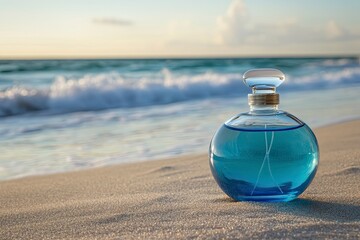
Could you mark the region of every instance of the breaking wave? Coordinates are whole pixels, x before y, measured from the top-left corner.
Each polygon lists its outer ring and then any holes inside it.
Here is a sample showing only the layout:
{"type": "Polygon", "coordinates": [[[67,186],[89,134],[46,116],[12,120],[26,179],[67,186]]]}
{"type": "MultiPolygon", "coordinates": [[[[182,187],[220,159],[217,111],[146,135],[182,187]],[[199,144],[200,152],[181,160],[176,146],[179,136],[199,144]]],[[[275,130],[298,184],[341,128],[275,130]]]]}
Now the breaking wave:
{"type": "MultiPolygon", "coordinates": [[[[0,92],[0,117],[26,113],[35,111],[50,110],[59,113],[82,111],[99,110],[111,108],[125,108],[165,104],[184,101],[216,97],[225,97],[233,95],[240,96],[249,91],[243,87],[242,78],[241,74],[206,73],[195,75],[187,75],[175,76],[167,69],[162,70],[162,76],[157,79],[142,78],[136,79],[126,79],[117,73],[107,73],[101,74],[85,75],[77,79],[60,76],[47,88],[32,88],[21,86],[14,86],[6,89],[0,92]]],[[[293,77],[289,76],[290,81],[286,82],[286,86],[281,90],[302,90],[312,88],[319,89],[355,83],[360,83],[360,69],[357,65],[356,67],[346,67],[330,72],[321,72],[303,77],[293,77]]]]}

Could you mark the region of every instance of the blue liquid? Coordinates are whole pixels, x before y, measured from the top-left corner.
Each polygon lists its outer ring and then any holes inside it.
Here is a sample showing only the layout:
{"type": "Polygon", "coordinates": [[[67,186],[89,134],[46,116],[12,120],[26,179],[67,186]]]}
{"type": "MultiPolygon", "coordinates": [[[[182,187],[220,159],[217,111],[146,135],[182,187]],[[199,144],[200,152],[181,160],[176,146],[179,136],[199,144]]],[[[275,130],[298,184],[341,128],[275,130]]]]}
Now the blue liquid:
{"type": "Polygon", "coordinates": [[[210,165],[212,173],[219,186],[227,195],[236,200],[257,201],[289,201],[294,199],[306,189],[314,177],[317,169],[319,159],[318,146],[316,138],[310,128],[305,124],[294,128],[269,130],[242,130],[234,129],[224,124],[217,132],[214,137],[210,146],[210,165]]]}

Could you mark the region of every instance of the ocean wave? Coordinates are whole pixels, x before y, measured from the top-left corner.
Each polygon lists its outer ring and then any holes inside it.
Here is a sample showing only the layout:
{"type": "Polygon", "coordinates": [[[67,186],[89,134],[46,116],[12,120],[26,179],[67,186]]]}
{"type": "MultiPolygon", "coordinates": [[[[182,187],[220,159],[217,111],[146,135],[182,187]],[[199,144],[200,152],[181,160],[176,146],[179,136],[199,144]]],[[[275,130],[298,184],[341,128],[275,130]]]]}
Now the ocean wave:
{"type": "Polygon", "coordinates": [[[128,66],[132,63],[125,60],[112,60],[107,60],[12,60],[0,60],[0,73],[19,73],[24,72],[55,71],[83,71],[112,68],[111,67],[117,68],[125,66],[128,66]]]}
{"type": "MultiPolygon", "coordinates": [[[[207,73],[195,75],[185,75],[175,76],[167,69],[163,69],[161,78],[155,79],[144,78],[134,79],[126,79],[117,73],[110,73],[87,75],[77,79],[60,76],[46,89],[28,88],[21,86],[14,86],[5,90],[0,93],[0,116],[5,116],[14,115],[37,111],[50,110],[58,113],[62,113],[80,111],[99,110],[113,108],[126,108],[165,104],[184,101],[216,97],[225,97],[233,95],[241,96],[249,91],[243,86],[241,74],[237,74],[207,73]]],[[[286,88],[284,87],[282,91],[291,90],[297,90],[313,88],[320,89],[325,87],[334,86],[351,83],[360,83],[360,67],[347,67],[336,71],[328,72],[321,72],[307,76],[294,78],[289,76],[290,81],[286,82],[286,88]]]]}
{"type": "Polygon", "coordinates": [[[88,72],[99,72],[112,70],[116,71],[120,69],[123,71],[159,71],[164,68],[168,68],[172,71],[195,71],[201,69],[223,69],[229,67],[237,66],[237,68],[245,69],[259,67],[275,67],[280,69],[293,70],[308,66],[321,67],[348,67],[360,64],[360,57],[328,57],[326,58],[223,58],[213,59],[209,58],[197,59],[111,59],[88,59],[48,60],[0,60],[0,74],[8,75],[15,74],[23,74],[35,72],[75,72],[79,73],[88,72]]]}
{"type": "Polygon", "coordinates": [[[322,63],[323,66],[328,67],[339,67],[359,65],[360,63],[360,57],[358,58],[348,58],[330,59],[324,60],[322,63]]]}
{"type": "Polygon", "coordinates": [[[20,86],[14,86],[4,91],[0,92],[0,116],[4,116],[15,115],[24,113],[34,111],[44,110],[48,108],[47,103],[48,105],[49,95],[47,90],[41,90],[33,88],[28,88],[20,86]]]}
{"type": "Polygon", "coordinates": [[[327,87],[332,85],[336,86],[340,84],[353,84],[360,83],[360,67],[348,67],[333,71],[320,71],[316,73],[307,76],[299,77],[292,79],[290,84],[292,88],[306,89],[316,87],[316,88],[327,87]]]}

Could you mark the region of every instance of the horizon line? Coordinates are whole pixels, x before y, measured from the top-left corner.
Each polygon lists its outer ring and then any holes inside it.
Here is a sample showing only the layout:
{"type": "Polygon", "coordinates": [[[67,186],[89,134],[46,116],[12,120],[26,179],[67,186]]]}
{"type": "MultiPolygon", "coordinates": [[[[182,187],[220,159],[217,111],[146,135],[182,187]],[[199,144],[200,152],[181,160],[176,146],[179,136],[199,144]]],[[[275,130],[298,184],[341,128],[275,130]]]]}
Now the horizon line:
{"type": "Polygon", "coordinates": [[[315,58],[338,57],[349,57],[360,58],[360,53],[356,54],[292,54],[256,55],[258,54],[250,55],[189,55],[171,55],[137,56],[82,56],[61,56],[56,55],[42,56],[0,56],[0,61],[7,60],[130,60],[153,59],[226,59],[257,58],[315,58]]]}

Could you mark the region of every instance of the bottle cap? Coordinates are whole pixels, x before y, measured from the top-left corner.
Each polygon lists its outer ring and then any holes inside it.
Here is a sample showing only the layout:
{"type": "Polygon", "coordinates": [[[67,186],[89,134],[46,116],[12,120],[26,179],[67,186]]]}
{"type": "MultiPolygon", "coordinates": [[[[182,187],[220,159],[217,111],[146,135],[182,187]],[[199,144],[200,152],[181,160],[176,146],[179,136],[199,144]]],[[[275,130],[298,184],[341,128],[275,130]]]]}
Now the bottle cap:
{"type": "Polygon", "coordinates": [[[252,89],[252,94],[249,94],[248,97],[249,105],[279,105],[279,94],[276,93],[276,88],[282,84],[285,80],[285,75],[279,70],[277,69],[265,68],[262,69],[253,69],[246,72],[243,76],[243,80],[245,85],[246,85],[252,89]]]}

